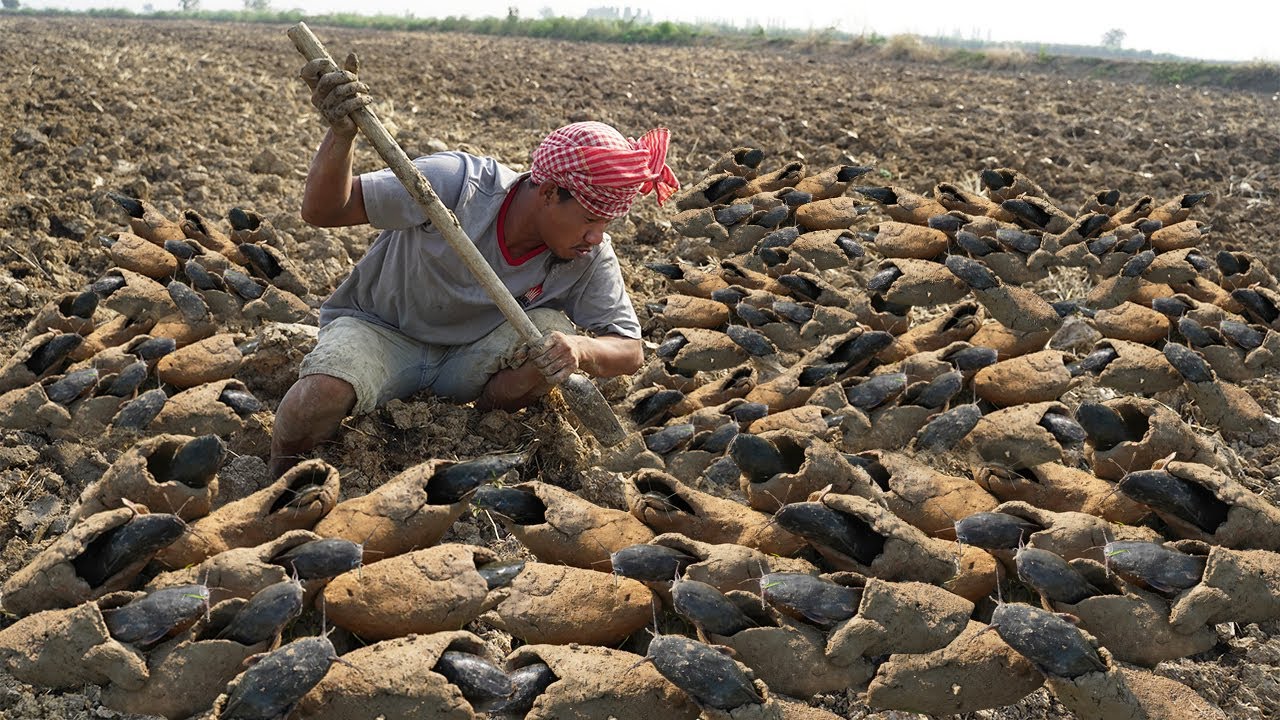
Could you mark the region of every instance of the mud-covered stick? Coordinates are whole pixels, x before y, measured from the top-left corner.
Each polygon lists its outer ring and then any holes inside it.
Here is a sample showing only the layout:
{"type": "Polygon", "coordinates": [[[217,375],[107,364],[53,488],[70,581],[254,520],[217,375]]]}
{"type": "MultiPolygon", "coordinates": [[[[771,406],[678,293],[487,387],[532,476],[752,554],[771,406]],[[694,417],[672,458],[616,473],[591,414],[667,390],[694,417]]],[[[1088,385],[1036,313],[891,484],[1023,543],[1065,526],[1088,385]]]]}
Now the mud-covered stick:
{"type": "MultiPolygon", "coordinates": [[[[525,342],[534,347],[540,343],[542,334],[517,303],[461,227],[452,211],[442,203],[428,182],[370,109],[363,107],[351,112],[351,118],[406,189],[422,208],[433,225],[462,259],[478,282],[525,342]]],[[[575,414],[603,445],[612,446],[621,442],[627,435],[596,386],[582,374],[575,374],[559,385],[565,399],[575,414]]],[[[328,64],[327,73],[339,68],[305,23],[299,23],[288,29],[287,34],[301,54],[309,60],[325,60],[328,64]]]]}

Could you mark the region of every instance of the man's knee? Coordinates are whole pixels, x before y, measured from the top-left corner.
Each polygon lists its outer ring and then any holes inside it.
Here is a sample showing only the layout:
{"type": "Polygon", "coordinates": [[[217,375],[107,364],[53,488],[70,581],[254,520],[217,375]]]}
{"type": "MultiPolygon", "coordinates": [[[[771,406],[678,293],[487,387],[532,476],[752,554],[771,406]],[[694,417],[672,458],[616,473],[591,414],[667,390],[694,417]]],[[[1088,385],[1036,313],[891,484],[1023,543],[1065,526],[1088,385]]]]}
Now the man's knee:
{"type": "Polygon", "coordinates": [[[277,420],[283,415],[287,420],[326,419],[335,418],[339,421],[348,415],[354,407],[357,399],[354,387],[348,381],[332,376],[318,373],[314,373],[299,378],[285,395],[277,412],[277,420]]]}

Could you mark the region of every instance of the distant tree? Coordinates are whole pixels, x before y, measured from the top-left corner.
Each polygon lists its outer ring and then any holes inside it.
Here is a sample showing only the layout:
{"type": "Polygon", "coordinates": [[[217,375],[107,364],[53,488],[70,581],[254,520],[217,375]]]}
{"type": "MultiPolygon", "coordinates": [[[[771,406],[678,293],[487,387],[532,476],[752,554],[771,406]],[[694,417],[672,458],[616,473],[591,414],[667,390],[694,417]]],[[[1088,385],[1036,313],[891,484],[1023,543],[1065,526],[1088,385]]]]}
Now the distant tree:
{"type": "Polygon", "coordinates": [[[270,0],[243,0],[243,6],[246,11],[263,12],[270,10],[270,0]]]}
{"type": "Polygon", "coordinates": [[[545,19],[550,19],[556,16],[555,11],[549,6],[543,6],[539,11],[540,18],[545,19]]]}
{"type": "Polygon", "coordinates": [[[182,12],[186,13],[197,12],[200,8],[200,0],[179,0],[181,9],[182,12]]]}
{"type": "Polygon", "coordinates": [[[1113,28],[1104,33],[1101,43],[1103,47],[1113,51],[1118,51],[1122,49],[1123,43],[1128,34],[1123,30],[1118,28],[1113,28]]]}
{"type": "Polygon", "coordinates": [[[0,4],[2,4],[3,8],[10,10],[18,9],[20,5],[19,0],[0,0],[0,4]]]}
{"type": "Polygon", "coordinates": [[[509,22],[514,22],[518,21],[519,17],[519,10],[517,6],[512,5],[508,6],[508,10],[506,20],[509,22]]]}

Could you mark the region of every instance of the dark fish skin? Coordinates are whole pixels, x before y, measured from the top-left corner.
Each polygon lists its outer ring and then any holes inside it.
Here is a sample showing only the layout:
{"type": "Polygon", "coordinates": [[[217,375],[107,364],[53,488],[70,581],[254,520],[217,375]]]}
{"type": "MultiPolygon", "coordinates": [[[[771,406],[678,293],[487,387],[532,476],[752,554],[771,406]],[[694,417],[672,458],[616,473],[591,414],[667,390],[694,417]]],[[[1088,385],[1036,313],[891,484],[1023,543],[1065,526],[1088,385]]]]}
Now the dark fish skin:
{"type": "Polygon", "coordinates": [[[694,425],[689,422],[669,426],[645,436],[646,447],[651,451],[660,455],[665,455],[675,450],[693,438],[695,431],[694,425]]]}
{"type": "Polygon", "coordinates": [[[1248,271],[1248,263],[1242,260],[1234,254],[1225,250],[1220,250],[1215,257],[1216,263],[1221,273],[1225,277],[1230,277],[1234,275],[1242,274],[1248,271]]]}
{"type": "Polygon", "coordinates": [[[821,295],[822,289],[815,283],[803,277],[792,274],[787,274],[779,277],[778,281],[790,291],[793,297],[799,295],[799,299],[807,301],[813,301],[821,295]]]}
{"type": "Polygon", "coordinates": [[[934,417],[917,434],[915,441],[916,448],[923,451],[940,451],[953,447],[974,428],[982,417],[981,409],[975,404],[963,404],[955,407],[934,417]]]}
{"type": "Polygon", "coordinates": [[[109,191],[106,195],[114,201],[132,217],[138,219],[143,217],[145,210],[142,204],[139,200],[120,193],[109,191]]]}
{"type": "Polygon", "coordinates": [[[735,406],[725,413],[741,425],[748,425],[756,420],[765,417],[768,413],[768,406],[762,403],[752,402],[745,402],[735,406]]]}
{"type": "Polygon", "coordinates": [[[897,204],[898,198],[895,192],[889,187],[873,186],[866,186],[864,187],[855,187],[854,191],[872,200],[884,205],[892,205],[897,204]]]}
{"type": "Polygon", "coordinates": [[[148,363],[158,360],[176,350],[176,342],[173,338],[163,337],[154,337],[145,340],[131,348],[130,352],[148,363]]]}
{"type": "Polygon", "coordinates": [[[239,207],[234,207],[228,211],[228,220],[234,230],[239,231],[252,231],[257,229],[261,224],[261,218],[255,213],[239,207]]]}
{"type": "MultiPolygon", "coordinates": [[[[770,313],[747,303],[739,303],[733,307],[736,316],[749,325],[755,325],[757,326],[766,325],[773,322],[777,322],[777,318],[770,313]]],[[[735,340],[735,342],[750,352],[748,348],[742,345],[742,343],[735,340]]],[[[751,342],[750,339],[744,338],[744,341],[751,342]]],[[[730,326],[731,328],[740,326],[730,326]]]]}
{"type": "Polygon", "coordinates": [[[472,497],[472,502],[475,506],[499,515],[518,525],[538,525],[546,522],[546,505],[533,493],[519,488],[484,485],[480,487],[472,497]]]}
{"type": "Polygon", "coordinates": [[[1095,374],[1100,372],[1113,360],[1118,357],[1118,353],[1111,347],[1103,347],[1095,350],[1080,360],[1066,366],[1072,377],[1078,377],[1086,373],[1095,374]]]}
{"type": "Polygon", "coordinates": [[[1193,346],[1200,347],[1222,344],[1220,333],[1214,328],[1201,325],[1185,315],[1177,322],[1177,328],[1180,334],[1193,346]]]}
{"type": "Polygon", "coordinates": [[[1006,643],[1033,663],[1046,675],[1065,678],[1075,678],[1093,672],[1106,672],[1106,664],[1077,627],[1056,614],[1024,604],[1002,603],[993,613],[991,624],[1006,643]]]}
{"type": "Polygon", "coordinates": [[[1252,288],[1243,288],[1232,291],[1231,295],[1243,308],[1250,319],[1259,324],[1271,326],[1280,316],[1280,309],[1260,293],[1252,288]]]}
{"type": "Polygon", "coordinates": [[[701,704],[721,710],[729,710],[750,704],[761,704],[763,700],[755,686],[731,658],[706,645],[688,638],[672,635],[655,637],[650,643],[646,657],[653,662],[658,672],[701,704]]]}
{"type": "Polygon", "coordinates": [[[846,399],[850,405],[863,410],[872,410],[891,401],[906,389],[907,377],[904,373],[888,373],[881,375],[877,375],[850,387],[846,391],[846,399]]]}
{"type": "Polygon", "coordinates": [[[684,394],[677,390],[669,389],[663,389],[637,402],[629,414],[632,421],[639,426],[647,425],[656,421],[675,405],[684,399],[684,394]]]}
{"type": "Polygon", "coordinates": [[[197,255],[197,251],[189,243],[175,240],[166,240],[163,244],[164,249],[181,261],[185,261],[189,260],[197,255]]]}
{"type": "Polygon", "coordinates": [[[84,342],[84,337],[70,332],[54,336],[35,349],[24,363],[29,371],[38,377],[57,372],[69,362],[71,353],[84,342]]]}
{"type": "Polygon", "coordinates": [[[130,565],[140,560],[145,560],[176,540],[186,531],[186,524],[175,515],[158,513],[136,515],[125,523],[107,531],[89,543],[83,552],[72,561],[77,575],[92,587],[97,588],[130,565]]]}
{"type": "Polygon", "coordinates": [[[747,295],[747,291],[739,286],[732,286],[711,291],[710,298],[714,301],[722,303],[731,307],[738,305],[747,295]]]}
{"type": "Polygon", "coordinates": [[[264,292],[264,288],[246,274],[232,268],[228,268],[223,272],[222,277],[226,285],[237,295],[245,300],[253,300],[261,297],[264,292]]]}
{"type": "Polygon", "coordinates": [[[728,325],[726,333],[732,341],[753,357],[763,357],[776,354],[778,351],[771,341],[759,332],[743,326],[735,325],[728,325]]]}
{"type": "Polygon", "coordinates": [[[866,251],[863,246],[851,238],[841,236],[836,238],[835,242],[850,260],[865,257],[866,251]]]}
{"type": "Polygon", "coordinates": [[[152,644],[180,630],[196,620],[208,608],[209,590],[205,585],[186,585],[157,590],[125,605],[103,612],[104,620],[111,636],[119,642],[146,645],[152,644]]]}
{"type": "Polygon", "coordinates": [[[508,674],[513,690],[506,699],[489,703],[481,703],[473,706],[478,712],[501,713],[522,717],[531,710],[535,701],[548,687],[559,679],[547,665],[542,663],[536,663],[516,669],[508,674]]]}
{"type": "Polygon", "coordinates": [[[673,264],[652,262],[650,263],[645,263],[645,267],[669,279],[676,280],[683,278],[684,274],[679,267],[673,264]]]}
{"type": "Polygon", "coordinates": [[[1045,227],[1052,219],[1048,212],[1022,198],[1016,198],[1003,201],[1001,207],[1016,216],[1019,220],[1039,228],[1045,227]]]}
{"type": "Polygon", "coordinates": [[[1023,518],[1005,513],[993,512],[981,512],[970,515],[955,522],[955,530],[958,541],[964,544],[990,550],[1007,549],[1014,549],[1025,543],[1032,534],[1045,528],[1023,518]]]}
{"type": "Polygon", "coordinates": [[[262,246],[252,243],[242,243],[238,247],[247,260],[255,273],[269,281],[282,273],[282,268],[273,255],[262,246]]]}
{"type": "Polygon", "coordinates": [[[846,363],[824,363],[806,367],[799,373],[798,380],[801,387],[813,387],[825,384],[833,380],[848,367],[846,363]]]}
{"type": "Polygon", "coordinates": [[[74,297],[62,310],[65,315],[69,317],[77,317],[87,319],[92,318],[93,314],[96,310],[99,303],[99,296],[91,290],[85,290],[74,297]]]}
{"type": "Polygon", "coordinates": [[[1049,412],[1042,417],[1038,424],[1050,432],[1060,445],[1067,446],[1073,446],[1082,445],[1088,437],[1083,427],[1068,415],[1049,412]]]}
{"type": "Polygon", "coordinates": [[[219,400],[231,408],[238,415],[244,417],[263,410],[264,406],[249,390],[242,390],[227,386],[219,395],[219,400]]]}
{"type": "Polygon", "coordinates": [[[1175,297],[1167,298],[1156,298],[1152,300],[1151,305],[1154,310],[1169,317],[1181,317],[1191,309],[1190,305],[1183,300],[1175,297]]]}
{"type": "Polygon", "coordinates": [[[798,324],[802,324],[807,322],[813,318],[813,308],[791,301],[780,300],[772,302],[771,309],[778,315],[798,324]]]}
{"type": "Polygon", "coordinates": [[[961,349],[951,353],[943,359],[952,364],[956,369],[965,372],[973,372],[994,364],[998,361],[998,352],[992,348],[975,346],[961,349]]]}
{"type": "Polygon", "coordinates": [[[105,395],[124,398],[133,396],[146,380],[149,372],[147,365],[144,361],[139,360],[129,364],[114,377],[101,394],[105,395]]]}
{"type": "Polygon", "coordinates": [[[1264,342],[1266,333],[1244,323],[1230,320],[1223,320],[1219,326],[1221,333],[1234,344],[1247,351],[1260,347],[1264,342]]]}
{"type": "Polygon", "coordinates": [[[749,480],[756,483],[766,482],[778,474],[792,472],[799,468],[790,466],[783,455],[772,442],[759,436],[744,432],[738,434],[729,446],[728,451],[736,464],[746,472],[749,480]]]}
{"type": "Polygon", "coordinates": [[[995,242],[988,238],[980,236],[968,231],[960,230],[955,233],[955,239],[960,248],[974,257],[983,257],[999,250],[999,246],[995,242]]]}
{"type": "Polygon", "coordinates": [[[226,450],[225,446],[219,437],[211,434],[195,438],[185,443],[171,455],[159,451],[148,458],[148,469],[159,482],[177,482],[195,489],[207,487],[220,469],[226,450]]]}
{"type": "Polygon", "coordinates": [[[481,485],[502,477],[512,470],[523,467],[528,459],[527,453],[507,453],[486,456],[481,458],[452,464],[434,473],[427,482],[425,487],[428,497],[428,503],[434,505],[450,505],[460,501],[481,485]]]}
{"type": "Polygon", "coordinates": [[[816,576],[800,573],[769,573],[762,576],[760,580],[762,599],[771,606],[790,616],[805,620],[820,627],[827,628],[856,616],[863,595],[860,589],[843,586],[816,576]]]}
{"type": "Polygon", "coordinates": [[[894,281],[903,274],[901,270],[895,266],[892,266],[876,272],[867,282],[866,289],[871,292],[882,293],[891,287],[894,281]]]}
{"type": "Polygon", "coordinates": [[[488,589],[492,590],[501,587],[508,586],[513,579],[524,569],[526,563],[522,560],[504,560],[492,562],[481,566],[476,570],[486,582],[488,589]]]}
{"type": "Polygon", "coordinates": [[[359,567],[362,561],[363,551],[362,546],[350,540],[339,538],[324,538],[299,544],[272,558],[271,563],[281,566],[301,580],[308,580],[332,578],[359,567]]]}
{"type": "Polygon", "coordinates": [[[157,388],[146,392],[124,405],[113,418],[112,425],[117,428],[139,430],[146,428],[150,423],[160,413],[167,401],[168,397],[164,390],[157,388]]]}
{"type": "Polygon", "coordinates": [[[1015,564],[1018,577],[1053,602],[1072,604],[1103,593],[1061,557],[1049,551],[1037,548],[1021,547],[1015,555],[1015,564]]]}
{"type": "Polygon", "coordinates": [[[1086,246],[1092,255],[1098,256],[1102,256],[1117,246],[1119,241],[1118,237],[1114,235],[1108,235],[1086,241],[1086,246]]]}
{"type": "Polygon", "coordinates": [[[846,363],[851,368],[856,368],[874,359],[877,354],[892,344],[895,339],[891,334],[881,331],[868,331],[849,341],[839,344],[825,360],[831,363],[846,363]]]}
{"type": "Polygon", "coordinates": [[[464,698],[474,706],[504,700],[512,694],[514,687],[508,675],[500,669],[478,655],[454,650],[446,650],[440,657],[433,669],[461,691],[464,698]]]}
{"type": "Polygon", "coordinates": [[[883,551],[886,539],[876,533],[864,523],[834,510],[819,502],[803,502],[783,505],[774,515],[776,522],[784,529],[803,538],[809,542],[835,550],[863,565],[870,565],[883,551]]]}
{"type": "Polygon", "coordinates": [[[714,216],[716,222],[727,227],[737,224],[752,214],[755,210],[754,206],[749,203],[735,203],[714,210],[714,216]]]}
{"type": "Polygon", "coordinates": [[[1120,272],[1120,276],[1125,277],[1138,277],[1145,273],[1155,258],[1155,253],[1150,250],[1146,250],[1136,255],[1131,259],[1125,263],[1120,272]]]}
{"type": "Polygon", "coordinates": [[[1136,541],[1112,541],[1103,548],[1109,570],[1131,581],[1136,581],[1161,593],[1175,594],[1194,586],[1201,581],[1206,567],[1206,557],[1192,555],[1155,543],[1136,541]]]}
{"type": "Polygon", "coordinates": [[[101,298],[107,298],[126,285],[126,281],[122,275],[114,274],[107,274],[95,281],[90,285],[89,290],[93,292],[101,298]]]}
{"type": "Polygon", "coordinates": [[[68,405],[80,397],[97,384],[99,373],[96,368],[90,367],[70,372],[44,388],[50,401],[63,405],[68,405]]]}
{"type": "Polygon", "coordinates": [[[678,579],[672,583],[671,590],[672,601],[675,612],[706,633],[724,636],[731,636],[756,625],[726,596],[716,588],[706,583],[698,581],[678,579]]]}
{"type": "Polygon", "coordinates": [[[183,270],[193,288],[202,291],[214,290],[223,291],[226,287],[225,281],[220,277],[211,273],[195,258],[184,262],[183,270]]]}
{"type": "Polygon", "coordinates": [[[1087,434],[1089,443],[1097,450],[1108,451],[1123,442],[1140,440],[1142,437],[1133,437],[1121,414],[1108,406],[1096,403],[1082,403],[1076,411],[1076,419],[1087,434]]]}
{"type": "Polygon", "coordinates": [[[302,585],[294,579],[271,584],[254,594],[216,635],[218,639],[230,640],[245,645],[251,645],[272,640],[283,630],[286,625],[301,614],[304,595],[302,585]]]}
{"type": "Polygon", "coordinates": [[[1230,505],[1220,500],[1209,490],[1198,484],[1187,481],[1163,470],[1147,470],[1127,473],[1117,484],[1118,489],[1126,496],[1159,512],[1169,514],[1195,526],[1207,534],[1213,534],[1227,519],[1230,505]]]}
{"type": "Polygon", "coordinates": [[[964,377],[960,371],[952,371],[942,374],[926,383],[917,383],[907,388],[900,400],[900,404],[907,405],[915,405],[927,408],[942,408],[963,389],[964,377]]]}
{"type": "Polygon", "coordinates": [[[959,255],[949,255],[945,262],[946,267],[957,277],[964,282],[971,288],[977,290],[988,290],[999,286],[1000,282],[993,272],[982,263],[976,260],[959,255]]]}
{"type": "Polygon", "coordinates": [[[697,558],[677,549],[657,544],[638,544],[619,549],[610,555],[611,566],[615,574],[642,581],[653,582],[667,582],[682,574],[687,566],[697,561],[697,558]]]}
{"type": "Polygon", "coordinates": [[[322,680],[337,657],[332,644],[326,637],[309,637],[293,641],[263,656],[240,675],[237,684],[231,690],[218,720],[275,720],[286,717],[301,698],[322,680]]]}
{"type": "Polygon", "coordinates": [[[1214,382],[1215,377],[1211,368],[1201,355],[1190,348],[1170,342],[1165,344],[1163,352],[1169,362],[1188,383],[1214,382]]]}
{"type": "Polygon", "coordinates": [[[690,444],[690,449],[700,449],[715,455],[723,454],[740,431],[737,422],[731,420],[708,432],[700,433],[694,437],[690,444]]]}
{"type": "Polygon", "coordinates": [[[168,282],[167,292],[185,319],[190,322],[196,322],[208,317],[209,309],[203,298],[189,286],[177,280],[168,282]]]}
{"type": "Polygon", "coordinates": [[[685,345],[689,342],[685,335],[677,333],[663,341],[655,351],[655,355],[666,360],[670,360],[674,358],[685,345]]]}

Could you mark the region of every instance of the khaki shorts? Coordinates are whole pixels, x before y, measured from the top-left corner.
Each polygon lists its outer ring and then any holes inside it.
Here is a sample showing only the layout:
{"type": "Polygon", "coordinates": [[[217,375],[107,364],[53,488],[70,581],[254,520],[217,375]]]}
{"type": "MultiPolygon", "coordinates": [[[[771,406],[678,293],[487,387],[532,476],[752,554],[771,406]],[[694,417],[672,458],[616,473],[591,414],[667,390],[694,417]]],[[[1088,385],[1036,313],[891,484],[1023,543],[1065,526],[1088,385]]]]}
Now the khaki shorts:
{"type": "MultiPolygon", "coordinates": [[[[507,322],[472,344],[451,346],[422,343],[391,329],[349,316],[342,316],[319,329],[317,346],[302,360],[299,376],[322,374],[342,379],[353,386],[357,399],[352,415],[364,414],[392,399],[403,398],[425,389],[458,402],[469,402],[478,398],[489,378],[500,370],[512,367],[511,358],[523,343],[518,332],[507,322]]],[[[545,308],[536,308],[527,312],[531,320],[543,334],[551,332],[575,333],[574,326],[561,311],[545,308]]]]}

